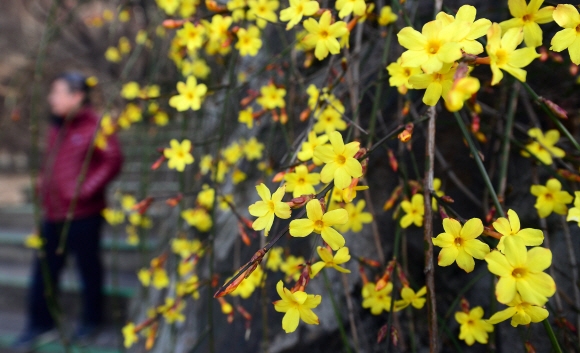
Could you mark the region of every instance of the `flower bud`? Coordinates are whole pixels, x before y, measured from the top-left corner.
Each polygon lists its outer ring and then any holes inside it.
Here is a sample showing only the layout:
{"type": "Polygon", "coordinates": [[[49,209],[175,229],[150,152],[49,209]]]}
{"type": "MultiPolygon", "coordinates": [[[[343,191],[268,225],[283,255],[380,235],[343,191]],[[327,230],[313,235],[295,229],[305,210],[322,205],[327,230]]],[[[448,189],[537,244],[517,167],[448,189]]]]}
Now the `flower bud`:
{"type": "Polygon", "coordinates": [[[300,208],[304,206],[311,200],[315,198],[315,194],[311,194],[307,195],[302,195],[298,197],[294,198],[287,202],[287,204],[291,207],[289,208],[295,209],[300,208]]]}

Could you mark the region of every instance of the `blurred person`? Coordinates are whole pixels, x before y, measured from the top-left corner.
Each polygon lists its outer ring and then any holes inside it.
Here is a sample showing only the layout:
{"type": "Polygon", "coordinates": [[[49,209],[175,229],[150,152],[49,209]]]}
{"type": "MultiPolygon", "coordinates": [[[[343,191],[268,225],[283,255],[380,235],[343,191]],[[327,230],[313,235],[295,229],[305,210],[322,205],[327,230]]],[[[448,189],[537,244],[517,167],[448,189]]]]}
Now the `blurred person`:
{"type": "Polygon", "coordinates": [[[14,348],[28,349],[40,338],[55,332],[56,323],[47,289],[58,295],[59,277],[65,264],[67,253],[73,252],[80,275],[82,300],[82,316],[73,336],[77,340],[89,338],[96,333],[102,322],[103,296],[103,269],[100,256],[100,239],[103,220],[101,214],[105,206],[105,187],[120,171],[122,164],[122,156],[118,140],[114,135],[108,137],[106,149],[95,148],[90,160],[87,171],[77,196],[68,231],[65,236],[65,251],[61,254],[57,252],[69,210],[75,196],[77,181],[81,177],[84,161],[93,143],[93,137],[99,126],[99,117],[92,107],[90,101],[90,88],[84,75],[74,72],[67,72],[58,76],[52,81],[48,98],[51,114],[51,119],[46,148],[38,183],[38,191],[42,212],[41,237],[44,242],[42,251],[45,261],[35,256],[28,296],[26,328],[13,344],[14,348]]]}

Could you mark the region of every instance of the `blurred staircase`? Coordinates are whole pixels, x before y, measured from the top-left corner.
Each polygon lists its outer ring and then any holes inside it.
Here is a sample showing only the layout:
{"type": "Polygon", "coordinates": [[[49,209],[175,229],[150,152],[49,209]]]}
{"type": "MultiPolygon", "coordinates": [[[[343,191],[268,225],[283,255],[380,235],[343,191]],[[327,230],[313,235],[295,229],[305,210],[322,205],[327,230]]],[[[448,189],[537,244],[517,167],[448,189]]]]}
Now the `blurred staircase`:
{"type": "MultiPolygon", "coordinates": [[[[28,285],[35,251],[24,246],[24,240],[30,234],[33,223],[33,211],[30,204],[22,207],[0,208],[0,353],[12,353],[9,346],[24,327],[28,285]]],[[[120,329],[127,319],[129,301],[140,288],[135,272],[140,268],[141,257],[137,247],[129,245],[125,242],[125,235],[121,234],[116,238],[113,230],[106,226],[102,243],[102,254],[105,271],[105,324],[100,333],[89,342],[89,347],[75,347],[71,352],[91,352],[110,353],[122,351],[122,339],[120,329]]],[[[64,329],[71,333],[75,328],[81,309],[80,280],[77,274],[73,256],[69,256],[65,270],[61,278],[59,301],[64,318],[64,329]]],[[[56,341],[39,346],[34,352],[64,352],[63,346],[56,341]]]]}

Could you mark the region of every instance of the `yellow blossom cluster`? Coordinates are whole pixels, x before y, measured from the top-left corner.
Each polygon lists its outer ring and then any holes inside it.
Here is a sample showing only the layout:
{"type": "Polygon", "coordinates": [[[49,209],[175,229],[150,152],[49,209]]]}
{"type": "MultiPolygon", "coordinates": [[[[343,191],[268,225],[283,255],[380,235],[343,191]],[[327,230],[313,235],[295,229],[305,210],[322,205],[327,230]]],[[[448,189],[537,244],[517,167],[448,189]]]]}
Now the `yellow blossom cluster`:
{"type": "Polygon", "coordinates": [[[577,30],[580,20],[578,9],[571,5],[560,4],[556,7],[550,6],[541,7],[544,0],[531,0],[528,4],[521,0],[509,0],[508,5],[512,18],[498,24],[484,18],[476,19],[476,8],[470,5],[462,5],[454,16],[444,12],[437,13],[436,19],[425,24],[420,32],[411,27],[406,27],[400,30],[397,35],[400,44],[405,50],[401,56],[387,67],[390,85],[397,87],[400,93],[405,94],[408,89],[426,89],[422,102],[433,107],[442,97],[449,111],[459,111],[465,103],[480,90],[480,84],[477,78],[469,76],[474,64],[488,64],[492,73],[491,85],[499,84],[506,72],[521,81],[526,81],[527,72],[523,69],[541,55],[535,49],[543,44],[542,31],[539,25],[555,21],[564,29],[556,34],[551,41],[551,50],[558,51],[568,49],[573,63],[580,64],[580,38],[577,30]],[[487,35],[485,49],[478,39],[487,35]],[[485,51],[486,57],[477,57],[485,51]],[[518,48],[523,41],[526,47],[518,48]]]}

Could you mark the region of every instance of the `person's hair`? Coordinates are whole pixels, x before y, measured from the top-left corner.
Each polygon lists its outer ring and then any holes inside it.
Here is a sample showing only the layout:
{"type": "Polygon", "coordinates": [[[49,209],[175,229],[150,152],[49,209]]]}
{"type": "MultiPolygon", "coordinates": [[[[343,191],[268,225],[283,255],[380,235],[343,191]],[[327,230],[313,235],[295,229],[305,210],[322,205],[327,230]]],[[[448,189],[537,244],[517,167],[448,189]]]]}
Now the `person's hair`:
{"type": "Polygon", "coordinates": [[[84,97],[82,102],[83,106],[91,103],[90,96],[91,87],[87,84],[87,76],[79,72],[73,71],[67,71],[69,72],[64,72],[56,76],[52,81],[62,80],[67,83],[70,92],[80,92],[84,94],[84,97]]]}

